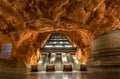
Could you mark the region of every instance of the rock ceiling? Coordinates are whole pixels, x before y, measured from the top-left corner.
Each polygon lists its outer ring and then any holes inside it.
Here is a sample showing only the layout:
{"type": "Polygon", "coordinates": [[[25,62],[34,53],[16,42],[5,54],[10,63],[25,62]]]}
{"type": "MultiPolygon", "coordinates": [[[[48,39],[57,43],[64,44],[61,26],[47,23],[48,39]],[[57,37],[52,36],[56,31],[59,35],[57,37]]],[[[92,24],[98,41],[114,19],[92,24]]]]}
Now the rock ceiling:
{"type": "MultiPolygon", "coordinates": [[[[19,57],[19,56],[16,52],[20,54],[20,57],[24,57],[25,59],[25,54],[32,57],[32,52],[35,52],[35,48],[42,47],[44,44],[50,33],[57,32],[62,33],[68,36],[71,41],[79,48],[83,48],[82,49],[91,47],[90,46],[90,41],[94,39],[104,33],[106,33],[112,30],[119,29],[120,29],[120,0],[0,0],[0,46],[4,43],[13,43],[13,57],[19,57]]],[[[30,59],[26,56],[26,57],[29,61],[30,59]]]]}

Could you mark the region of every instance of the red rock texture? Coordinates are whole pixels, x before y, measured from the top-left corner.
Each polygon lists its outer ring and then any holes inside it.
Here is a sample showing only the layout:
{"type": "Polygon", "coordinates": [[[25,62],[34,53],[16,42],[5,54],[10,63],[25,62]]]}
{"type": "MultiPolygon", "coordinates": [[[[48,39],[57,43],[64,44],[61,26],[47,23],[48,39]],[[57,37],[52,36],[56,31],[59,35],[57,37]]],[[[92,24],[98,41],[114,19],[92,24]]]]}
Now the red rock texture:
{"type": "Polygon", "coordinates": [[[26,61],[32,64],[36,64],[38,59],[39,59],[38,53],[36,51],[44,45],[46,41],[50,34],[56,32],[65,34],[73,44],[75,46],[79,49],[82,50],[82,61],[86,63],[87,59],[91,52],[90,51],[90,46],[91,48],[90,41],[91,41],[96,38],[103,34],[116,29],[120,29],[120,0],[0,0],[0,50],[2,50],[2,44],[7,43],[12,43],[13,45],[12,55],[11,58],[18,57],[18,58],[22,58],[26,61]]]}

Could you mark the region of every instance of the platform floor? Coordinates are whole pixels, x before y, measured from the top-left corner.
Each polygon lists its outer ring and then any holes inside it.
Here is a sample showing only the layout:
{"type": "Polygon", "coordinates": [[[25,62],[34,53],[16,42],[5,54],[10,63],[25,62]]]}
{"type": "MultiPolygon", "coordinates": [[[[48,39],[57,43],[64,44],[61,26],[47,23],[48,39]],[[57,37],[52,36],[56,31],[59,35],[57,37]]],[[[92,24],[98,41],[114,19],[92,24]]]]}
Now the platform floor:
{"type": "Polygon", "coordinates": [[[2,73],[0,73],[0,79],[120,79],[120,73],[95,73],[81,72],[33,72],[31,73],[24,74],[12,73],[8,74],[2,73]]]}

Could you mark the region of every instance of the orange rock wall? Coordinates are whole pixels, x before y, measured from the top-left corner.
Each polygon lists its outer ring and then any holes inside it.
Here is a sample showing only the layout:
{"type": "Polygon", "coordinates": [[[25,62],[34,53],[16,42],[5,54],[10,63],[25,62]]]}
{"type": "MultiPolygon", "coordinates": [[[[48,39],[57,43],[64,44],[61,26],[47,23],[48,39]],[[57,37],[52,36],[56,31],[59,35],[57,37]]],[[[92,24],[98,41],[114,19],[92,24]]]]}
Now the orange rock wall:
{"type": "MultiPolygon", "coordinates": [[[[90,46],[91,41],[103,34],[108,32],[112,30],[120,29],[120,0],[0,0],[0,54],[2,49],[2,45],[5,43],[11,43],[13,44],[13,48],[11,58],[7,60],[9,60],[15,57],[19,57],[32,64],[36,64],[36,63],[39,58],[39,54],[35,52],[37,51],[37,49],[41,48],[45,43],[45,42],[51,33],[57,32],[65,34],[75,47],[76,47],[81,50],[82,50],[82,60],[80,61],[86,62],[88,57],[91,53],[91,44],[90,46]]],[[[81,58],[81,53],[80,56],[81,58]]]]}

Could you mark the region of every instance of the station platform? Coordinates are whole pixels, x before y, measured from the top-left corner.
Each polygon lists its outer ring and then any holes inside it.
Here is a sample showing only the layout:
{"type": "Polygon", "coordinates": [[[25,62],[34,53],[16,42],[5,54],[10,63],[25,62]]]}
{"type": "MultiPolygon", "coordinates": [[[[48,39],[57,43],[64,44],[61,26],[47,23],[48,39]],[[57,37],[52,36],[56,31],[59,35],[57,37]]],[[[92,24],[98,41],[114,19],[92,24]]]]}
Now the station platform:
{"type": "Polygon", "coordinates": [[[57,72],[33,72],[25,74],[21,73],[23,74],[17,73],[11,73],[7,74],[3,73],[0,73],[0,79],[120,79],[120,73],[98,73],[84,72],[59,72],[55,71],[57,72]]]}

